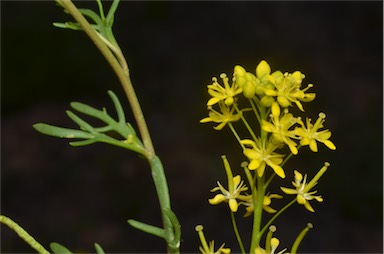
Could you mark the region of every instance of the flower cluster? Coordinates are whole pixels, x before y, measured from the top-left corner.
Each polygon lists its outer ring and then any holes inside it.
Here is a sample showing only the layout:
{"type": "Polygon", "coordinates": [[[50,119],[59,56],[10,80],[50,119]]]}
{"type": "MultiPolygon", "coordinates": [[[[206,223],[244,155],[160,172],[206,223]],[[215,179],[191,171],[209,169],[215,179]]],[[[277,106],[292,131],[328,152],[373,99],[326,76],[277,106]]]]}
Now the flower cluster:
{"type": "MultiPolygon", "coordinates": [[[[276,175],[283,180],[288,172],[285,164],[293,156],[298,156],[300,149],[306,146],[313,152],[319,152],[318,144],[321,143],[331,150],[335,150],[336,146],[330,139],[331,133],[328,129],[324,129],[325,113],[320,113],[314,124],[309,116],[297,116],[292,112],[305,113],[304,104],[315,100],[316,94],[308,91],[313,85],[302,86],[305,75],[298,70],[291,73],[279,71],[272,72],[270,65],[263,59],[257,66],[254,73],[246,71],[241,65],[234,66],[232,81],[224,73],[220,75],[221,83],[214,76],[212,84],[208,85],[208,94],[212,97],[207,101],[208,116],[200,120],[201,123],[213,122],[217,124],[213,129],[220,130],[228,126],[239,143],[246,161],[242,164],[247,183],[242,178],[240,174],[233,173],[226,156],[222,156],[228,184],[227,190],[220,182],[210,191],[219,193],[209,200],[209,204],[216,205],[222,203],[227,203],[231,214],[236,213],[242,204],[246,211],[244,218],[253,215],[253,235],[250,249],[250,253],[275,253],[280,241],[276,238],[267,236],[265,247],[261,247],[260,240],[267,227],[284,211],[295,202],[304,206],[309,212],[315,212],[309,201],[315,200],[322,203],[322,197],[314,195],[318,192],[311,190],[329,166],[329,162],[325,164],[310,182],[307,176],[294,169],[294,189],[279,187],[283,193],[289,195],[294,194],[295,198],[279,210],[271,207],[273,199],[284,199],[281,194],[267,192],[268,187],[276,175]],[[262,227],[261,215],[263,211],[275,215],[262,227]],[[237,128],[242,128],[242,138],[238,133],[237,128]],[[248,134],[244,135],[244,129],[248,134]]],[[[294,253],[309,227],[297,237],[291,253],[294,253]]],[[[244,253],[244,248],[233,217],[232,221],[240,248],[244,253]]]]}

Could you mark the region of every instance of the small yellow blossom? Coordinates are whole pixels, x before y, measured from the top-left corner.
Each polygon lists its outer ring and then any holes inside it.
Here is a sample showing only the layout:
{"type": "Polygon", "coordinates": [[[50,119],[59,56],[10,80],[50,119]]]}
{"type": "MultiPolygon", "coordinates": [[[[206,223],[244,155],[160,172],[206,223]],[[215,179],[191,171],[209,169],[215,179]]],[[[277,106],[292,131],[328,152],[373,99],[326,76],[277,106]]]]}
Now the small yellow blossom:
{"type": "Polygon", "coordinates": [[[242,115],[242,112],[234,113],[235,109],[234,107],[231,108],[224,103],[223,102],[219,102],[219,107],[221,112],[219,112],[210,107],[208,108],[210,109],[209,116],[200,120],[200,123],[204,123],[211,122],[219,123],[219,125],[215,126],[214,129],[219,130],[223,129],[227,123],[232,122],[234,122],[240,120],[242,115]]]}
{"type": "Polygon", "coordinates": [[[213,240],[209,242],[209,246],[204,235],[203,230],[203,226],[201,225],[197,225],[195,228],[195,229],[198,233],[202,246],[199,247],[199,251],[200,250],[202,254],[230,254],[231,252],[230,248],[224,248],[225,243],[221,245],[218,250],[215,251],[214,248],[214,242],[213,240]]]}
{"type": "Polygon", "coordinates": [[[274,89],[267,88],[264,92],[268,96],[276,97],[278,102],[281,106],[285,108],[292,105],[294,102],[300,110],[304,112],[301,102],[308,102],[314,100],[315,96],[315,93],[304,93],[314,85],[310,84],[305,88],[300,90],[302,81],[305,76],[300,71],[296,71],[292,73],[284,73],[277,71],[270,75],[264,72],[268,81],[274,85],[274,89]]]}
{"type": "Polygon", "coordinates": [[[275,101],[272,105],[271,123],[262,119],[262,127],[265,131],[273,133],[272,136],[278,142],[287,144],[292,153],[296,155],[298,153],[298,149],[296,147],[296,143],[290,138],[297,138],[295,134],[294,130],[289,130],[293,125],[297,123],[297,120],[292,114],[285,112],[280,119],[280,107],[275,101]]]}
{"type": "Polygon", "coordinates": [[[250,160],[248,167],[251,170],[256,170],[260,178],[264,173],[266,165],[270,166],[278,176],[285,179],[285,174],[283,168],[278,164],[281,164],[283,160],[281,154],[274,153],[274,150],[278,148],[278,145],[270,142],[266,145],[258,138],[256,143],[252,140],[246,139],[241,141],[242,145],[251,146],[251,148],[245,148],[243,151],[244,155],[250,160]]]}
{"type": "Polygon", "coordinates": [[[298,123],[303,127],[299,128],[299,127],[295,129],[295,134],[301,137],[300,143],[302,146],[309,145],[310,149],[314,152],[318,152],[318,149],[316,141],[320,142],[325,144],[329,149],[334,150],[336,149],[336,146],[328,139],[331,137],[331,133],[329,130],[325,130],[319,131],[318,130],[323,127],[323,124],[325,120],[326,115],[324,113],[320,113],[318,118],[314,125],[311,123],[311,119],[307,118],[306,121],[307,128],[305,125],[303,121],[299,119],[298,123]]]}
{"type": "MultiPolygon", "coordinates": [[[[271,207],[270,206],[271,203],[273,198],[279,199],[284,198],[280,195],[276,194],[268,194],[264,196],[263,203],[263,208],[266,212],[270,213],[274,213],[277,211],[271,207]]],[[[244,204],[246,207],[246,211],[247,211],[244,217],[247,217],[253,214],[254,208],[252,197],[252,195],[248,195],[247,198],[246,202],[244,202],[244,204]]]]}
{"type": "Polygon", "coordinates": [[[229,83],[229,79],[225,73],[221,73],[220,77],[223,81],[224,85],[224,87],[219,84],[217,79],[216,77],[212,78],[213,82],[212,85],[208,85],[208,93],[213,97],[208,101],[207,106],[211,106],[221,101],[224,101],[225,105],[230,106],[235,102],[234,97],[242,92],[242,88],[238,86],[236,82],[232,82],[232,84],[230,87],[229,83]]]}
{"type": "Polygon", "coordinates": [[[222,157],[228,180],[228,191],[221,185],[219,181],[217,181],[218,187],[213,188],[211,191],[213,192],[217,191],[221,191],[221,193],[216,195],[214,198],[208,200],[211,205],[216,205],[223,202],[228,202],[230,210],[235,213],[238,209],[239,204],[237,199],[245,200],[245,196],[240,193],[249,189],[244,185],[244,181],[242,181],[240,175],[233,177],[233,175],[228,161],[224,155],[222,157]]]}
{"type": "Polygon", "coordinates": [[[303,177],[301,173],[295,170],[294,173],[294,177],[295,181],[293,182],[292,183],[295,188],[295,189],[286,188],[284,187],[280,187],[283,192],[287,194],[293,194],[297,195],[297,202],[300,204],[304,205],[306,209],[312,212],[314,212],[314,210],[310,204],[309,201],[313,200],[314,199],[318,201],[318,202],[322,202],[323,200],[321,196],[313,196],[315,195],[312,195],[317,193],[317,191],[308,192],[313,188],[313,186],[317,184],[318,179],[322,176],[330,165],[327,161],[324,166],[323,166],[312,180],[307,184],[307,175],[305,175],[303,179],[303,177]]]}

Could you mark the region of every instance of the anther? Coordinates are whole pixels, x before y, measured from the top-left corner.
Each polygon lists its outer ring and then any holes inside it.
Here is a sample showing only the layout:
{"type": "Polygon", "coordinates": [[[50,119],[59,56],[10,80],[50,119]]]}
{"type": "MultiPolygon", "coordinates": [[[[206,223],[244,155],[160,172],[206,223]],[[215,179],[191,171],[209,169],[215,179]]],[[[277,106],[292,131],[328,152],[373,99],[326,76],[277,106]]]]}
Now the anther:
{"type": "Polygon", "coordinates": [[[274,232],[277,230],[276,226],[272,225],[269,227],[269,231],[274,232]]]}
{"type": "Polygon", "coordinates": [[[228,76],[224,73],[222,73],[221,75],[220,73],[220,78],[224,79],[225,78],[228,76]]]}
{"type": "Polygon", "coordinates": [[[323,119],[325,119],[326,115],[322,112],[320,114],[319,112],[319,117],[323,119]]]}
{"type": "Polygon", "coordinates": [[[203,226],[201,225],[197,225],[195,228],[196,232],[197,230],[198,232],[203,230],[203,226]]]}
{"type": "Polygon", "coordinates": [[[329,162],[325,162],[324,165],[328,167],[330,166],[330,163],[329,162]]]}

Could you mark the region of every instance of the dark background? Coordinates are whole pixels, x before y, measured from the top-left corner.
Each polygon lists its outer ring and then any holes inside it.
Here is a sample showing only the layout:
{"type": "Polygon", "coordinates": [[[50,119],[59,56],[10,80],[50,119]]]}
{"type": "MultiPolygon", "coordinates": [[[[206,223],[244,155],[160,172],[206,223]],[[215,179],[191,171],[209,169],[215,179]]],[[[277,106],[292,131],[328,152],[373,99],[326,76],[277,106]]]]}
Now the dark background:
{"type": "MultiPolygon", "coordinates": [[[[306,74],[303,84],[313,83],[317,98],[314,103],[305,105],[306,113],[316,119],[319,112],[325,112],[327,116],[325,125],[332,130],[336,151],[330,151],[321,144],[319,153],[300,152],[301,159],[293,158],[288,166],[313,174],[328,160],[332,165],[316,187],[324,198],[324,203],[312,203],[317,213],[313,214],[296,205],[275,222],[278,229],[276,235],[281,241],[281,249],[289,246],[308,221],[315,225],[305,238],[300,251],[316,253],[378,253],[383,251],[382,235],[383,223],[383,138],[382,134],[383,78],[383,6],[382,1],[298,2],[123,2],[119,5],[114,27],[115,34],[128,60],[132,79],[152,133],[155,146],[165,166],[174,209],[182,224],[182,252],[198,252],[199,241],[193,227],[203,223],[208,240],[215,239],[216,247],[224,242],[236,252],[237,248],[226,205],[210,206],[207,201],[217,180],[226,182],[220,155],[226,153],[234,169],[240,172],[239,164],[244,159],[238,146],[228,130],[216,132],[210,124],[200,125],[199,120],[206,116],[207,85],[222,72],[232,75],[233,65],[240,64],[252,72],[261,59],[267,59],[273,70],[292,71],[299,70],[306,74]]],[[[48,248],[50,242],[56,241],[77,252],[94,252],[93,243],[97,242],[108,252],[164,252],[164,242],[132,228],[125,221],[130,218],[159,225],[160,219],[155,192],[146,162],[131,152],[101,144],[78,148],[70,147],[67,141],[41,135],[32,129],[32,123],[43,122],[70,127],[76,127],[64,114],[71,101],[81,101],[99,108],[106,106],[112,110],[106,91],[111,88],[118,94],[127,109],[128,119],[132,120],[124,94],[110,68],[84,33],[54,28],[51,22],[71,20],[54,2],[19,2],[1,1],[1,8],[1,213],[14,219],[48,248]]],[[[31,252],[30,248],[4,225],[1,229],[1,252],[31,252]]],[[[238,219],[240,231],[249,231],[252,219],[241,219],[241,211],[238,219]]],[[[81,2],[77,6],[98,8],[94,2],[81,2]]],[[[288,186],[293,173],[287,173],[288,177],[282,184],[288,186]]],[[[250,236],[244,235],[244,241],[248,246],[250,236]]],[[[283,202],[275,202],[274,207],[278,208],[283,202]]]]}

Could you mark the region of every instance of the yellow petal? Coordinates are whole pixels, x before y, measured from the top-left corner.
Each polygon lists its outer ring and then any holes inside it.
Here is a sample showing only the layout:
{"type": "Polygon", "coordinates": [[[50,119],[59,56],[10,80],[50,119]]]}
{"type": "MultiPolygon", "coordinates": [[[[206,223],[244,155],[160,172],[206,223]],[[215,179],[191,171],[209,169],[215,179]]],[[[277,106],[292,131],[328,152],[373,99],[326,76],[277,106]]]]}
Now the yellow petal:
{"type": "Polygon", "coordinates": [[[252,160],[248,166],[249,170],[254,170],[258,168],[259,168],[260,164],[260,161],[255,159],[253,160],[252,160]]]}
{"type": "Polygon", "coordinates": [[[292,189],[284,187],[280,187],[281,190],[285,193],[290,195],[293,194],[297,194],[297,191],[294,189],[292,189]]]}
{"type": "Polygon", "coordinates": [[[272,168],[277,175],[282,178],[285,178],[285,173],[283,169],[283,168],[278,165],[271,163],[267,164],[272,168]]]}
{"type": "Polygon", "coordinates": [[[260,177],[263,176],[264,171],[265,171],[266,164],[263,160],[260,165],[257,169],[257,172],[260,177]]]}
{"type": "Polygon", "coordinates": [[[303,195],[299,194],[301,195],[297,195],[297,202],[300,204],[305,204],[307,202],[303,195]]]}
{"type": "Polygon", "coordinates": [[[243,154],[244,152],[244,155],[250,159],[258,159],[259,157],[259,153],[256,151],[252,149],[244,149],[243,154]]]}
{"type": "Polygon", "coordinates": [[[216,205],[224,201],[225,200],[226,200],[225,196],[222,194],[218,194],[213,198],[208,200],[211,205],[216,205]]]}
{"type": "Polygon", "coordinates": [[[237,199],[229,199],[229,206],[232,212],[236,212],[238,209],[238,204],[236,200],[237,199]]]}
{"type": "Polygon", "coordinates": [[[215,104],[220,101],[220,99],[215,97],[211,98],[207,103],[207,106],[211,106],[215,104]]]}
{"type": "Polygon", "coordinates": [[[336,146],[330,141],[328,140],[324,140],[326,141],[322,141],[328,148],[332,150],[336,150],[336,146]]]}
{"type": "Polygon", "coordinates": [[[312,207],[309,202],[306,202],[304,205],[306,209],[310,211],[311,212],[315,212],[313,208],[312,207]]]}
{"type": "Polygon", "coordinates": [[[262,126],[263,130],[267,131],[268,132],[272,132],[274,131],[276,127],[272,124],[271,123],[264,120],[262,120],[262,126]]]}
{"type": "Polygon", "coordinates": [[[318,150],[316,140],[312,139],[312,141],[311,139],[309,145],[310,149],[314,152],[317,152],[318,150]]]}

